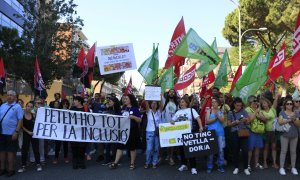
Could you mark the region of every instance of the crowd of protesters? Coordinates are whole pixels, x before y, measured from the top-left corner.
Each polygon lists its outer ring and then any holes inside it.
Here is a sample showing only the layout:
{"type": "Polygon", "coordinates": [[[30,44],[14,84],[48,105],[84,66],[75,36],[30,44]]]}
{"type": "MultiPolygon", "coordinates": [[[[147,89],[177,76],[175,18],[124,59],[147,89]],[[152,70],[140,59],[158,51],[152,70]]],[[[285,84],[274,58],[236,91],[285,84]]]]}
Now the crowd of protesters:
{"type": "Polygon", "coordinates": [[[87,112],[129,116],[130,122],[130,135],[126,144],[73,142],[39,139],[32,138],[36,113],[38,108],[48,106],[43,97],[37,97],[32,101],[26,103],[24,108],[24,102],[16,96],[15,91],[8,91],[6,101],[0,106],[0,162],[0,176],[4,175],[11,176],[15,174],[15,167],[19,167],[18,173],[26,172],[29,162],[36,164],[36,171],[42,171],[45,166],[45,162],[49,157],[49,151],[54,150],[53,164],[66,163],[71,163],[73,169],[86,169],[86,161],[94,160],[113,169],[117,169],[125,149],[130,158],[129,169],[133,171],[136,167],[137,149],[141,149],[145,156],[145,163],[143,168],[147,169],[151,168],[156,169],[165,159],[171,167],[178,164],[178,171],[187,171],[189,168],[192,174],[197,174],[197,162],[200,157],[186,158],[184,153],[183,146],[163,148],[160,147],[158,126],[162,123],[168,123],[173,124],[180,121],[189,121],[193,132],[200,132],[208,130],[214,130],[217,136],[218,154],[203,158],[206,163],[206,173],[213,173],[215,163],[219,172],[223,173],[232,166],[232,174],[238,174],[241,168],[245,175],[249,175],[255,170],[261,170],[271,168],[277,169],[281,175],[286,175],[286,169],[290,170],[293,175],[299,175],[296,168],[298,139],[300,135],[299,131],[300,119],[300,97],[273,95],[268,91],[256,96],[249,96],[246,104],[238,97],[234,98],[229,94],[219,92],[219,88],[213,88],[213,94],[198,98],[195,94],[179,97],[173,89],[161,95],[161,101],[146,101],[131,94],[127,94],[118,99],[114,93],[103,96],[97,92],[93,97],[76,95],[72,97],[72,102],[66,99],[62,99],[59,93],[54,94],[55,100],[49,103],[50,108],[87,112]],[[15,165],[15,159],[18,148],[18,136],[20,136],[22,157],[20,165],[15,165]],[[280,126],[289,126],[287,130],[279,132],[275,128],[276,123],[280,126]],[[210,98],[212,103],[208,108],[203,106],[210,98]],[[63,160],[60,159],[60,152],[63,152],[63,160]],[[200,116],[203,109],[205,107],[204,116],[200,116]],[[96,152],[97,156],[93,159],[92,154],[96,152]],[[216,164],[213,159],[217,158],[216,164]],[[72,158],[68,159],[70,153],[72,158]]]}

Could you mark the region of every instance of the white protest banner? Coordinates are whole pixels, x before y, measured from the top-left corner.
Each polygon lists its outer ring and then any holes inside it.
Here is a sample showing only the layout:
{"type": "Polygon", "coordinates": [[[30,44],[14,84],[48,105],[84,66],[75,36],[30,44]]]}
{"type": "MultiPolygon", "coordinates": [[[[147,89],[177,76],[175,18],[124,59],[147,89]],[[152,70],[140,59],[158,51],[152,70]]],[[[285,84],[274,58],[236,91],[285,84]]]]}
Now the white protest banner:
{"type": "Polygon", "coordinates": [[[97,54],[100,71],[101,75],[109,74],[131,70],[136,69],[136,64],[134,52],[133,47],[134,46],[130,43],[131,44],[125,44],[115,45],[109,46],[97,47],[97,54]]]}
{"type": "Polygon", "coordinates": [[[46,108],[43,107],[38,109],[37,115],[34,127],[33,136],[34,138],[47,139],[66,141],[84,142],[109,143],[120,143],[125,144],[129,138],[130,130],[130,120],[125,116],[120,116],[105,114],[100,114],[84,112],[58,109],[46,108]]]}
{"type": "Polygon", "coordinates": [[[173,125],[169,123],[165,123],[159,124],[159,133],[160,143],[161,147],[165,147],[182,146],[183,144],[182,138],[182,134],[191,133],[191,129],[190,122],[188,121],[183,121],[181,122],[175,122],[175,124],[173,125]]]}
{"type": "Polygon", "coordinates": [[[152,101],[160,101],[161,99],[161,87],[153,86],[145,86],[145,100],[152,101]]]}

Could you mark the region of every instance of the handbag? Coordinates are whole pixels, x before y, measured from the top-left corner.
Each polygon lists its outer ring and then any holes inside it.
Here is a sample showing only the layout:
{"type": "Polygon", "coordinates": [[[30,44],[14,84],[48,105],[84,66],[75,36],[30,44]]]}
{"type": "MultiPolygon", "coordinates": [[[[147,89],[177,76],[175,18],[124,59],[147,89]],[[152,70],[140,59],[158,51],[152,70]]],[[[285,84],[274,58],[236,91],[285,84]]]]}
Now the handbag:
{"type": "Polygon", "coordinates": [[[156,125],[155,117],[154,116],[153,111],[151,111],[152,115],[155,128],[155,135],[158,136],[159,136],[159,129],[156,125]]]}
{"type": "Polygon", "coordinates": [[[246,128],[242,128],[238,129],[238,137],[249,137],[250,135],[250,133],[248,129],[246,128]]]}
{"type": "Polygon", "coordinates": [[[12,105],[12,107],[11,105],[5,113],[0,122],[0,134],[2,134],[2,122],[5,117],[10,109],[15,105],[12,105]]]}
{"type": "MultiPolygon", "coordinates": [[[[248,129],[246,128],[239,128],[237,132],[238,133],[238,137],[249,137],[250,135],[250,133],[248,129]]],[[[232,111],[234,118],[235,120],[236,118],[235,113],[236,112],[232,111]]]]}
{"type": "Polygon", "coordinates": [[[275,118],[275,119],[272,124],[272,127],[273,131],[284,132],[288,132],[290,130],[291,126],[289,123],[282,125],[279,124],[278,119],[279,118],[275,118]]]}

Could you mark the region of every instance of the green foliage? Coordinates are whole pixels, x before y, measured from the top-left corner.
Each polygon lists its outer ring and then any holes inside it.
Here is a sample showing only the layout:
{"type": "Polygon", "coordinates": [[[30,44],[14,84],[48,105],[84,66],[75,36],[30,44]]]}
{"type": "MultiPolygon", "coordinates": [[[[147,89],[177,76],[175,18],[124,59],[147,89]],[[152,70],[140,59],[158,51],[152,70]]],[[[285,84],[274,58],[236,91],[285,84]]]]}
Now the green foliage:
{"type": "MultiPolygon", "coordinates": [[[[271,0],[273,1],[265,0],[239,0],[239,6],[241,13],[241,32],[244,32],[249,29],[257,29],[263,27],[267,27],[269,31],[265,32],[255,31],[250,31],[244,34],[242,38],[242,45],[249,44],[256,44],[258,40],[263,44],[266,49],[271,48],[273,55],[276,53],[277,46],[282,44],[283,40],[292,36],[293,31],[298,13],[299,12],[300,4],[298,0],[271,0]]],[[[223,36],[229,41],[232,46],[238,46],[238,10],[236,9],[226,16],[225,22],[225,26],[223,29],[223,36]]],[[[245,52],[243,49],[243,53],[245,52]]]]}
{"type": "Polygon", "coordinates": [[[1,55],[4,59],[7,72],[14,75],[18,79],[22,79],[29,83],[33,87],[34,62],[36,56],[38,57],[42,76],[45,84],[49,86],[55,79],[59,79],[71,71],[71,64],[75,61],[77,54],[73,53],[79,47],[81,42],[76,42],[72,41],[73,33],[57,33],[60,32],[71,32],[83,26],[82,19],[79,18],[75,9],[77,5],[73,3],[73,0],[66,1],[64,0],[58,0],[40,1],[36,4],[36,0],[27,0],[22,3],[24,7],[25,11],[23,15],[25,17],[16,16],[24,20],[23,33],[21,37],[19,37],[15,30],[8,30],[7,28],[3,28],[0,33],[1,55]]]}
{"type": "MultiPolygon", "coordinates": [[[[254,46],[251,44],[244,44],[242,47],[242,58],[244,65],[247,65],[251,59],[259,49],[259,48],[254,46]]],[[[239,48],[237,47],[233,47],[229,50],[229,54],[232,67],[233,66],[238,66],[239,64],[239,48]]]]}

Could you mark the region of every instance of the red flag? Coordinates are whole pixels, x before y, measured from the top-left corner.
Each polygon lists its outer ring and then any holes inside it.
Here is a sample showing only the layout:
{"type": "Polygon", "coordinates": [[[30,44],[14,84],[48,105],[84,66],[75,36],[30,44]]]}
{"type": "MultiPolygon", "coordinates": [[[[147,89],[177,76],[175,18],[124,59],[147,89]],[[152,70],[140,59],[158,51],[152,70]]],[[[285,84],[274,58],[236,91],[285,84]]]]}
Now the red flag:
{"type": "MultiPolygon", "coordinates": [[[[210,96],[208,99],[206,99],[204,104],[201,108],[200,115],[202,126],[205,127],[206,121],[205,123],[205,118],[207,110],[208,110],[210,109],[212,105],[212,100],[210,96]]],[[[212,93],[212,88],[211,91],[212,93]]]]}
{"type": "Polygon", "coordinates": [[[0,59],[0,93],[3,94],[3,88],[5,87],[6,83],[5,78],[6,76],[4,66],[4,61],[2,57],[0,59]]]}
{"type": "Polygon", "coordinates": [[[95,56],[96,43],[93,44],[93,45],[89,50],[86,56],[87,61],[88,63],[88,67],[89,67],[93,68],[95,64],[95,58],[94,60],[95,56]]]}
{"type": "Polygon", "coordinates": [[[61,95],[62,95],[62,99],[67,99],[67,96],[64,90],[62,90],[61,95]]]}
{"type": "Polygon", "coordinates": [[[124,93],[124,95],[132,94],[132,77],[130,77],[129,83],[128,83],[124,93]]]}
{"type": "Polygon", "coordinates": [[[95,43],[92,48],[91,47],[87,55],[86,56],[83,47],[81,48],[79,52],[77,61],[74,67],[73,74],[74,77],[80,78],[81,82],[84,84],[85,88],[90,88],[93,76],[94,57],[95,51],[95,43]]]}
{"type": "Polygon", "coordinates": [[[292,55],[292,59],[293,73],[297,72],[300,68],[300,11],[299,11],[297,20],[294,34],[293,35],[293,42],[292,46],[293,48],[292,55]]]}
{"type": "Polygon", "coordinates": [[[76,63],[76,65],[82,69],[84,69],[84,61],[86,54],[85,56],[85,52],[83,47],[80,48],[82,49],[80,49],[76,63]]]}
{"type": "Polygon", "coordinates": [[[293,67],[292,58],[290,57],[288,58],[287,58],[284,62],[282,66],[282,75],[284,82],[288,82],[290,78],[294,73],[293,71],[293,67]]]}
{"type": "MultiPolygon", "coordinates": [[[[201,86],[201,91],[199,93],[199,97],[203,97],[207,91],[207,86],[203,86],[202,88],[201,86]]],[[[203,78],[204,80],[204,77],[203,78]]]]}
{"type": "Polygon", "coordinates": [[[265,83],[267,84],[272,81],[275,81],[279,76],[283,74],[283,65],[286,59],[286,46],[285,42],[284,42],[281,47],[277,54],[272,58],[269,64],[268,69],[269,78],[267,82],[265,83]]]}
{"type": "Polygon", "coordinates": [[[204,76],[202,84],[202,88],[204,86],[207,86],[215,81],[215,76],[213,70],[209,72],[208,75],[204,76]]]}
{"type": "Polygon", "coordinates": [[[195,77],[196,64],[195,64],[181,76],[176,84],[175,83],[174,89],[176,90],[180,90],[186,88],[188,86],[194,81],[195,77]]]}
{"type": "Polygon", "coordinates": [[[48,97],[47,96],[47,94],[45,85],[43,80],[42,77],[38,61],[38,59],[36,56],[34,71],[34,87],[37,92],[35,93],[44,98],[48,97]]]}
{"type": "Polygon", "coordinates": [[[208,73],[209,74],[203,77],[201,88],[202,86],[201,91],[199,95],[200,95],[200,97],[206,96],[204,95],[206,94],[208,90],[207,90],[209,85],[213,83],[215,80],[215,76],[213,70],[212,71],[208,73]]]}
{"type": "Polygon", "coordinates": [[[234,78],[232,82],[231,88],[229,92],[230,94],[234,88],[236,83],[241,76],[242,74],[242,69],[243,63],[241,63],[238,68],[235,74],[234,78]]]}
{"type": "Polygon", "coordinates": [[[180,68],[183,64],[184,65],[185,58],[183,57],[174,55],[173,53],[178,45],[179,45],[186,33],[184,23],[183,17],[182,17],[175,29],[169,46],[168,54],[168,58],[166,61],[164,69],[167,69],[173,64],[175,68],[174,71],[174,72],[177,78],[178,77],[180,76],[180,68]]]}

